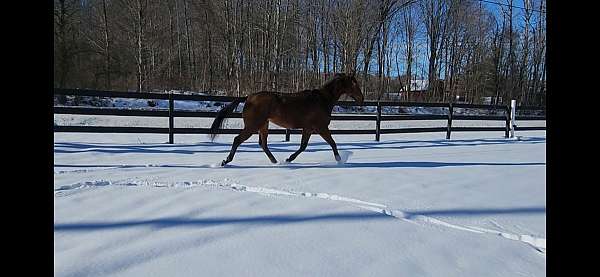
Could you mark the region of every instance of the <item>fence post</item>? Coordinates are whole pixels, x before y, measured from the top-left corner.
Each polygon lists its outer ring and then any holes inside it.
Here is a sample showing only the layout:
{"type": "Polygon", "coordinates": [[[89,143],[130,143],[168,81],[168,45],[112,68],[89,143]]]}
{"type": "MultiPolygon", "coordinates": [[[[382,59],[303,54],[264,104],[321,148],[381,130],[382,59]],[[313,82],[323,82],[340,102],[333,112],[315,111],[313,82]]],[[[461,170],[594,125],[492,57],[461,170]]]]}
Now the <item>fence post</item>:
{"type": "Polygon", "coordinates": [[[509,138],[510,125],[511,109],[511,108],[508,104],[506,107],[506,121],[505,134],[505,138],[509,138]]]}
{"type": "Polygon", "coordinates": [[[381,105],[379,101],[377,103],[377,108],[376,125],[376,141],[380,141],[380,134],[381,116],[381,105]]]}
{"type": "Polygon", "coordinates": [[[289,129],[285,129],[285,141],[288,142],[290,141],[290,131],[289,129]]]}
{"type": "Polygon", "coordinates": [[[171,91],[169,94],[169,139],[169,144],[173,144],[174,142],[174,119],[173,115],[174,111],[174,104],[173,95],[171,91]]]}
{"type": "Polygon", "coordinates": [[[514,133],[516,125],[516,120],[515,122],[516,114],[516,100],[511,100],[511,111],[510,130],[510,138],[515,138],[514,133]]]}
{"type": "Polygon", "coordinates": [[[453,114],[453,107],[452,103],[449,103],[448,118],[447,128],[447,132],[446,139],[450,139],[451,135],[452,120],[453,114]]]}

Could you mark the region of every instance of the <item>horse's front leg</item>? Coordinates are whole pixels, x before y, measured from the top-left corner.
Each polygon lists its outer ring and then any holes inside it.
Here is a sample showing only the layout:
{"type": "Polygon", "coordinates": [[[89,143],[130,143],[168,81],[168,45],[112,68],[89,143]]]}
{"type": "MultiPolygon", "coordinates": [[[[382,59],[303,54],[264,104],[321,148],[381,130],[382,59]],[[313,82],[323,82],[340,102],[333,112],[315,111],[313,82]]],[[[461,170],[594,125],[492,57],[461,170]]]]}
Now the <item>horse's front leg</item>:
{"type": "Polygon", "coordinates": [[[259,129],[259,144],[268,157],[272,163],[277,163],[277,161],[268,148],[267,142],[268,132],[268,124],[267,122],[264,126],[259,129]]]}
{"type": "Polygon", "coordinates": [[[290,162],[294,160],[298,155],[306,149],[307,145],[311,135],[311,131],[306,129],[303,129],[302,135],[300,148],[287,159],[286,158],[286,162],[290,162]]]}
{"type": "Polygon", "coordinates": [[[326,128],[321,129],[319,135],[330,145],[332,149],[334,154],[335,160],[339,162],[341,159],[341,158],[338,152],[336,144],[331,135],[330,129],[326,128]]]}

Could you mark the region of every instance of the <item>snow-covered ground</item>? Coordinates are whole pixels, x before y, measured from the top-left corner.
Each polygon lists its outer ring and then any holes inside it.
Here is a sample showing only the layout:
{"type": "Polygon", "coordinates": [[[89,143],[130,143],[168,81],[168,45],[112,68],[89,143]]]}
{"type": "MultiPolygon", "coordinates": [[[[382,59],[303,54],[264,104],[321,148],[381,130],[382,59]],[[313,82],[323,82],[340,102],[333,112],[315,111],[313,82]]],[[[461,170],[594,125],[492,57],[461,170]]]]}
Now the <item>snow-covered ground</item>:
{"type": "MultiPolygon", "coordinates": [[[[175,145],[166,144],[168,135],[55,133],[54,146],[55,232],[55,276],[442,276],[545,276],[546,258],[546,240],[545,131],[516,132],[521,140],[503,139],[503,132],[455,132],[450,140],[445,140],[445,133],[383,134],[381,142],[375,142],[372,135],[333,135],[347,161],[343,165],[335,163],[330,147],[317,135],[312,136],[307,150],[291,164],[271,165],[254,137],[240,146],[233,162],[226,168],[213,167],[228,154],[233,135],[220,135],[213,144],[203,135],[175,135],[175,145]]],[[[278,160],[283,160],[298,148],[300,136],[293,135],[290,142],[283,142],[284,135],[270,135],[270,149],[278,160]]]]}

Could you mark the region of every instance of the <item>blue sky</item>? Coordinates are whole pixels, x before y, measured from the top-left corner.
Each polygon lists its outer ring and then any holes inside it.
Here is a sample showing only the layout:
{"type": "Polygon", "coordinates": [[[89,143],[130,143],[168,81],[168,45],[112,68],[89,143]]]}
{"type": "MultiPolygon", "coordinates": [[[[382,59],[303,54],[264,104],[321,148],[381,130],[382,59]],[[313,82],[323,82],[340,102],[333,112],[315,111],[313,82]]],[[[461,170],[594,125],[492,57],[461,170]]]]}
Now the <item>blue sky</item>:
{"type": "MultiPolygon", "coordinates": [[[[420,42],[424,45],[417,50],[420,52],[416,59],[417,72],[412,73],[421,76],[426,76],[427,72],[427,54],[428,50],[425,40],[420,42]]],[[[498,20],[501,21],[502,15],[502,8],[508,9],[508,7],[484,2],[481,2],[483,8],[491,12],[495,15],[498,20]]],[[[516,24],[516,28],[522,25],[523,10],[518,8],[513,8],[513,24],[516,24]]],[[[392,67],[390,71],[392,76],[397,77],[398,73],[396,67],[394,57],[392,57],[392,67]]],[[[400,54],[399,61],[401,74],[404,74],[406,63],[400,54]]],[[[513,6],[524,7],[524,0],[514,0],[512,4],[513,6]]],[[[374,60],[371,67],[371,71],[377,71],[377,62],[374,60]]],[[[507,4],[507,0],[488,0],[486,1],[507,4]]],[[[534,1],[534,9],[538,10],[539,1],[534,1]]],[[[441,77],[443,78],[443,72],[441,77]]]]}

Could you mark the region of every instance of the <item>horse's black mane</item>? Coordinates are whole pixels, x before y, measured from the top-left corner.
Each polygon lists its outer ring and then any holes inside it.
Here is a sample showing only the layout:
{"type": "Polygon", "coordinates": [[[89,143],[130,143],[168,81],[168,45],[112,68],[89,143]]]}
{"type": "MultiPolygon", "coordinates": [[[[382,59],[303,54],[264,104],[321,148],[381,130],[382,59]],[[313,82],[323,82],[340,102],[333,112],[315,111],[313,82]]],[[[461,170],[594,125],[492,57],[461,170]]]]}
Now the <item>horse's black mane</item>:
{"type": "Polygon", "coordinates": [[[335,95],[332,94],[333,87],[332,86],[333,83],[349,75],[343,73],[336,73],[333,78],[332,78],[325,83],[319,88],[307,89],[295,92],[289,93],[280,92],[274,91],[261,91],[256,94],[273,94],[280,98],[290,98],[301,97],[309,100],[314,103],[318,103],[330,112],[338,99],[335,95]]]}
{"type": "Polygon", "coordinates": [[[347,76],[346,74],[342,73],[336,73],[333,78],[329,80],[322,85],[322,88],[328,87],[329,86],[334,82],[342,78],[347,76]]]}
{"type": "Polygon", "coordinates": [[[276,91],[260,91],[255,94],[259,94],[264,93],[270,94],[274,94],[278,96],[282,96],[295,97],[305,96],[308,94],[321,94],[323,90],[327,90],[330,86],[331,84],[348,75],[341,73],[336,73],[333,78],[332,78],[326,82],[319,88],[307,89],[295,92],[288,93],[284,92],[276,91]]]}

